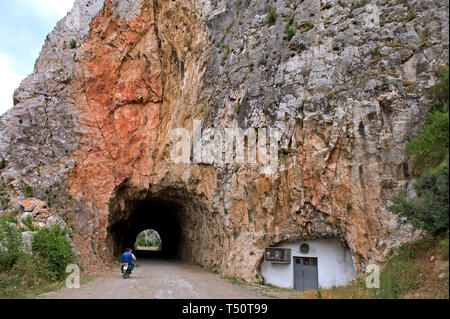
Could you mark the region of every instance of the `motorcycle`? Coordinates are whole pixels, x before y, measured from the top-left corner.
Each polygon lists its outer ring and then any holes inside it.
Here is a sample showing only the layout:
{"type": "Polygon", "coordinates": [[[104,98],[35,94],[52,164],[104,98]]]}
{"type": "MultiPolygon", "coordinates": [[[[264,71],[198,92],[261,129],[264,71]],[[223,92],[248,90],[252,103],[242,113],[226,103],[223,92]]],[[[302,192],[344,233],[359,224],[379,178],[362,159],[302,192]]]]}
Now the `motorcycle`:
{"type": "Polygon", "coordinates": [[[131,273],[131,265],[127,264],[129,263],[124,263],[123,265],[122,263],[121,270],[123,279],[127,279],[131,273]]]}

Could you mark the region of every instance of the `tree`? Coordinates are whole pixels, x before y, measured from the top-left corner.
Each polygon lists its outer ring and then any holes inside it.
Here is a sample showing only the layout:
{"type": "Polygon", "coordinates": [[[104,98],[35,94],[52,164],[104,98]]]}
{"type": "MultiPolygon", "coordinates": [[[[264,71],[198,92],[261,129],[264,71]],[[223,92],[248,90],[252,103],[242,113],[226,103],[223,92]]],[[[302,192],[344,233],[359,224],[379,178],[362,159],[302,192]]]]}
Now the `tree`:
{"type": "Polygon", "coordinates": [[[388,208],[393,212],[404,218],[404,221],[408,221],[416,228],[422,229],[431,233],[437,233],[445,231],[449,228],[449,176],[448,159],[436,168],[428,170],[421,174],[414,186],[417,196],[412,198],[408,198],[404,189],[393,197],[393,205],[388,208]]]}
{"type": "Polygon", "coordinates": [[[449,73],[448,69],[440,68],[439,73],[439,80],[431,89],[433,104],[429,114],[417,133],[417,137],[411,140],[406,147],[406,152],[412,159],[414,169],[418,177],[414,186],[416,197],[409,198],[404,190],[401,191],[392,198],[393,205],[387,208],[392,212],[402,217],[402,222],[410,222],[414,227],[422,229],[432,233],[438,233],[449,229],[449,145],[449,73]]]}

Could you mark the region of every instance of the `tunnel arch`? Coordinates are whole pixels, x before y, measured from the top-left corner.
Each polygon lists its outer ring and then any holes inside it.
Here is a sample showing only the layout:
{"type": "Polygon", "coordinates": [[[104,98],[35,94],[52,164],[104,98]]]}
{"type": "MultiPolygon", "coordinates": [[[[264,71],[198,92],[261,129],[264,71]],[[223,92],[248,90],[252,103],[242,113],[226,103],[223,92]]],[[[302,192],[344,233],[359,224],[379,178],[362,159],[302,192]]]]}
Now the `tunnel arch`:
{"type": "Polygon", "coordinates": [[[130,212],[126,219],[120,221],[115,223],[109,227],[108,232],[112,237],[114,249],[114,256],[116,256],[127,247],[135,249],[134,244],[139,233],[148,229],[155,229],[160,235],[161,240],[164,244],[163,248],[158,255],[170,258],[175,258],[179,256],[179,244],[181,235],[179,216],[183,210],[183,206],[175,201],[151,198],[142,200],[130,206],[130,212]]]}
{"type": "Polygon", "coordinates": [[[216,256],[211,256],[211,251],[217,251],[214,247],[218,241],[212,239],[215,235],[210,224],[218,222],[213,218],[213,214],[208,208],[207,199],[189,190],[184,186],[151,186],[147,189],[143,190],[136,189],[126,181],[116,189],[110,202],[106,240],[107,254],[115,260],[128,247],[133,248],[137,235],[144,230],[153,229],[159,233],[163,246],[161,252],[152,252],[152,256],[181,259],[189,262],[200,263],[204,262],[205,256],[216,258],[216,256]]]}

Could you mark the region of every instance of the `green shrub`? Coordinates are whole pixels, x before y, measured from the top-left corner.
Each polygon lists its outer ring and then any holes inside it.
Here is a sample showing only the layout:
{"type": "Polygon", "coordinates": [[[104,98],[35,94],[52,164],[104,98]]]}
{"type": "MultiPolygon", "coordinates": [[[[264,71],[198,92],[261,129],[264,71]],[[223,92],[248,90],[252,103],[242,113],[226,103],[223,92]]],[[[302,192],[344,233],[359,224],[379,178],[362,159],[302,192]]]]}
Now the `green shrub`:
{"type": "Polygon", "coordinates": [[[324,10],[329,9],[332,7],[332,3],[329,2],[327,3],[320,8],[320,10],[324,10]]]}
{"type": "Polygon", "coordinates": [[[3,216],[0,220],[0,272],[6,271],[17,261],[18,255],[22,248],[22,241],[21,232],[18,227],[11,224],[10,223],[7,216],[3,216]]]}
{"type": "Polygon", "coordinates": [[[321,290],[319,287],[317,290],[317,299],[323,299],[321,290]]]}
{"type": "Polygon", "coordinates": [[[449,86],[449,74],[448,69],[439,68],[440,79],[431,89],[433,103],[432,110],[427,117],[425,123],[419,128],[417,136],[406,145],[406,152],[412,159],[413,166],[418,177],[414,186],[416,197],[408,198],[405,191],[401,191],[392,198],[393,204],[388,209],[404,218],[404,221],[409,221],[413,226],[435,234],[449,229],[449,149],[449,96],[448,92],[449,86]]]}
{"type": "Polygon", "coordinates": [[[407,20],[410,21],[414,19],[414,17],[415,19],[417,15],[413,12],[410,12],[408,15],[408,16],[407,20]]]}
{"type": "Polygon", "coordinates": [[[267,65],[267,62],[264,56],[261,56],[258,60],[258,65],[267,65]]]}
{"type": "Polygon", "coordinates": [[[284,39],[289,41],[294,37],[296,33],[296,29],[291,25],[287,24],[285,28],[284,33],[285,34],[284,39]]]}
{"type": "Polygon", "coordinates": [[[33,220],[34,219],[30,216],[26,216],[28,217],[23,220],[22,219],[23,224],[27,227],[29,231],[34,231],[35,229],[32,224],[33,220]]]}
{"type": "Polygon", "coordinates": [[[430,114],[425,124],[419,128],[418,137],[409,142],[406,148],[407,154],[411,156],[413,165],[417,172],[420,173],[428,169],[440,165],[449,154],[449,113],[448,108],[442,112],[440,111],[435,111],[430,114]]]}
{"type": "Polygon", "coordinates": [[[405,222],[410,222],[414,227],[425,230],[432,233],[437,233],[449,229],[449,208],[448,204],[449,196],[449,179],[448,160],[438,167],[425,172],[421,175],[415,185],[417,197],[407,198],[405,191],[401,191],[392,198],[393,205],[389,207],[389,210],[403,217],[405,222]]]}
{"type": "MultiPolygon", "coordinates": [[[[68,263],[74,261],[74,257],[69,240],[65,237],[67,232],[56,225],[50,228],[44,228],[37,230],[33,241],[32,254],[23,249],[22,237],[20,229],[15,225],[17,222],[17,213],[14,212],[0,216],[0,298],[13,298],[25,296],[29,289],[34,289],[48,284],[56,280],[61,280],[65,274],[65,270],[68,263]]],[[[31,227],[31,219],[27,219],[23,222],[31,227]]]]}
{"type": "Polygon", "coordinates": [[[32,249],[34,253],[46,260],[47,269],[54,273],[57,280],[61,280],[65,274],[65,270],[68,264],[74,261],[75,257],[71,247],[70,242],[66,237],[67,231],[62,229],[57,223],[51,227],[45,227],[38,230],[35,235],[32,246],[32,249]]]}
{"type": "Polygon", "coordinates": [[[439,81],[431,89],[432,96],[433,100],[433,109],[438,110],[448,109],[449,103],[449,68],[440,67],[438,71],[439,75],[439,81]]]}
{"type": "Polygon", "coordinates": [[[286,21],[288,25],[292,25],[294,24],[295,14],[293,13],[291,13],[286,16],[286,21]]]}
{"type": "Polygon", "coordinates": [[[70,42],[70,47],[71,49],[75,49],[77,45],[77,43],[75,39],[72,39],[70,42]]]}
{"type": "Polygon", "coordinates": [[[379,56],[381,55],[380,50],[378,47],[373,49],[372,49],[368,52],[372,55],[375,56],[379,56]]]}
{"type": "Polygon", "coordinates": [[[49,281],[54,280],[54,274],[48,272],[46,268],[46,261],[41,257],[37,255],[30,254],[23,251],[20,251],[17,256],[17,260],[11,268],[11,272],[16,274],[20,274],[19,278],[17,279],[17,283],[20,287],[25,288],[30,288],[35,286],[41,283],[49,281]]]}
{"type": "Polygon", "coordinates": [[[365,6],[369,1],[367,0],[363,0],[355,3],[352,3],[351,8],[351,10],[357,9],[365,6]]]}
{"type": "Polygon", "coordinates": [[[33,195],[33,187],[29,185],[24,185],[22,189],[23,193],[25,197],[32,197],[33,195]]]}
{"type": "Polygon", "coordinates": [[[0,223],[5,222],[14,223],[12,224],[17,224],[18,221],[17,218],[18,213],[16,211],[12,211],[14,212],[7,213],[1,216],[0,219],[0,223]]]}
{"type": "Polygon", "coordinates": [[[35,288],[42,284],[48,283],[54,280],[52,274],[47,271],[45,261],[41,257],[27,253],[19,249],[16,253],[16,257],[15,262],[6,269],[0,272],[0,298],[21,298],[26,295],[30,288],[35,288]]]}
{"type": "Polygon", "coordinates": [[[305,32],[309,31],[315,27],[316,26],[312,23],[308,23],[310,22],[303,24],[302,27],[303,28],[305,32]]]}
{"type": "Polygon", "coordinates": [[[269,6],[268,6],[266,10],[267,12],[267,23],[273,25],[276,21],[277,16],[276,11],[273,7],[269,6]]]}

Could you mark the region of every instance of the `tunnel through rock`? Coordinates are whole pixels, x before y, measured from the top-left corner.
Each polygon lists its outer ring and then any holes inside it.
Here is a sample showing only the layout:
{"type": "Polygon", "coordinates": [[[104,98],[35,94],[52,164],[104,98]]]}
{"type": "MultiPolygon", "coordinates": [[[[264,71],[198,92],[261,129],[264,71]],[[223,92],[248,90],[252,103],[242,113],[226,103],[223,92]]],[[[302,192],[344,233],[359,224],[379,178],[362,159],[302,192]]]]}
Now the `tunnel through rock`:
{"type": "Polygon", "coordinates": [[[107,249],[110,257],[117,259],[124,251],[128,247],[133,249],[138,235],[143,231],[151,229],[159,233],[163,248],[159,251],[135,251],[137,257],[157,257],[182,259],[189,262],[199,262],[201,258],[201,252],[205,251],[205,246],[209,249],[217,243],[213,242],[208,234],[212,232],[211,221],[211,214],[206,208],[201,198],[182,188],[165,188],[157,192],[141,191],[123,185],[116,192],[110,203],[110,212],[107,230],[107,249]]]}
{"type": "Polygon", "coordinates": [[[160,256],[170,258],[174,258],[179,257],[180,225],[179,216],[183,211],[183,206],[174,201],[154,199],[145,199],[135,204],[135,207],[130,207],[129,215],[125,218],[120,220],[109,227],[108,232],[113,249],[113,254],[116,258],[128,247],[135,249],[134,247],[138,234],[147,229],[155,229],[160,235],[161,240],[164,244],[161,251],[155,252],[148,252],[136,251],[136,255],[149,256],[160,256]]]}

